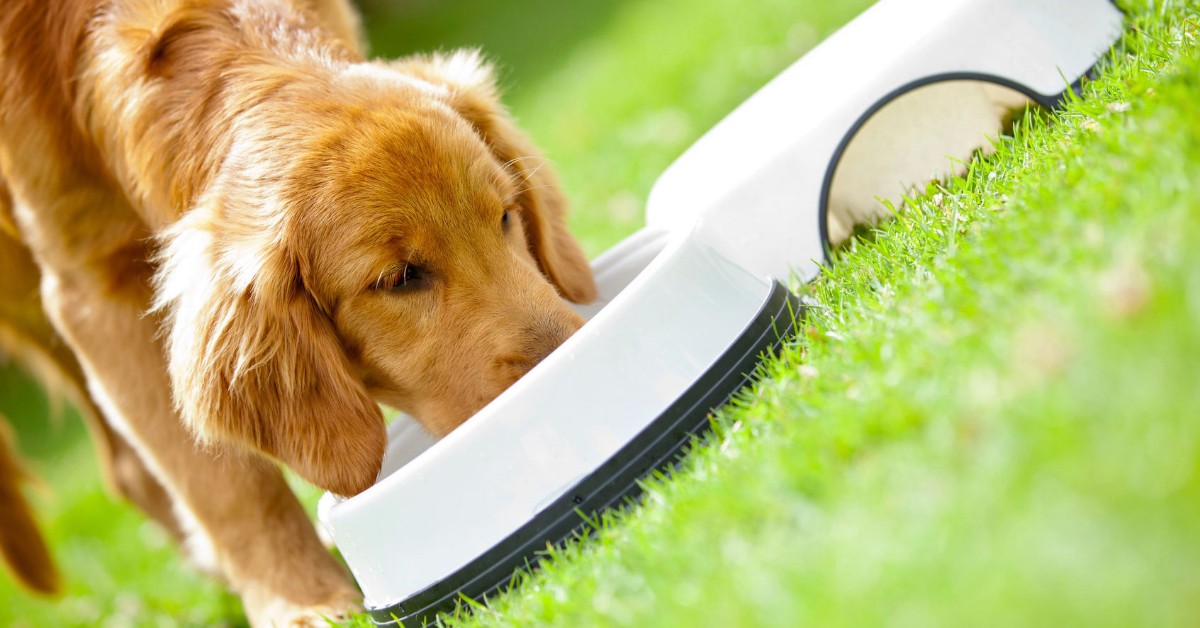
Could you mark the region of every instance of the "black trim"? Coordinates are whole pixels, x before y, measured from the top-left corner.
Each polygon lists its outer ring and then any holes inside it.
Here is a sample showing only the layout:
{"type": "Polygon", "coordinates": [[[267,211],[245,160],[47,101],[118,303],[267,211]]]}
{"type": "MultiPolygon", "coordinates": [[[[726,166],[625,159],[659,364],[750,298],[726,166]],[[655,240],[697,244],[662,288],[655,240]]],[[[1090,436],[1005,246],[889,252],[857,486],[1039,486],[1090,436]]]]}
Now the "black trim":
{"type": "MultiPolygon", "coordinates": [[[[1061,92],[1049,96],[1041,94],[1024,85],[1006,78],[981,72],[950,72],[922,77],[893,90],[877,101],[860,116],[843,137],[828,164],[822,185],[819,201],[819,227],[825,266],[832,265],[832,248],[829,241],[827,219],[829,196],[833,177],[845,150],[864,125],[877,113],[896,99],[914,90],[938,83],[963,80],[987,82],[1010,88],[1020,92],[1046,109],[1056,109],[1066,101],[1068,93],[1081,94],[1083,81],[1095,79],[1098,67],[1108,53],[1099,58],[1080,76],[1061,92]]],[[[1124,18],[1127,14],[1114,0],[1110,0],[1124,18]]],[[[1110,52],[1121,39],[1122,35],[1108,45],[1110,52]]]]}
{"type": "Polygon", "coordinates": [[[710,426],[709,414],[750,383],[763,354],[773,352],[792,336],[804,310],[796,296],[776,281],[758,314],[718,360],[671,405],[618,452],[511,535],[448,577],[396,604],[367,609],[377,626],[418,626],[433,622],[437,613],[453,609],[461,594],[478,601],[510,583],[517,570],[538,564],[548,544],[561,545],[571,537],[593,528],[594,514],[626,502],[642,494],[641,480],[655,470],[670,470],[678,464],[685,447],[710,426]]]}
{"type": "Polygon", "coordinates": [[[918,89],[939,83],[957,81],[978,81],[994,83],[1018,91],[1043,107],[1052,108],[1068,90],[1065,90],[1057,96],[1049,98],[1030,89],[1023,85],[1005,78],[981,73],[963,72],[953,72],[923,77],[905,84],[893,90],[874,103],[859,117],[842,138],[827,165],[819,199],[819,231],[824,257],[824,266],[832,265],[832,247],[829,241],[828,226],[827,221],[829,198],[833,177],[847,147],[866,123],[884,108],[900,97],[918,89]]]}

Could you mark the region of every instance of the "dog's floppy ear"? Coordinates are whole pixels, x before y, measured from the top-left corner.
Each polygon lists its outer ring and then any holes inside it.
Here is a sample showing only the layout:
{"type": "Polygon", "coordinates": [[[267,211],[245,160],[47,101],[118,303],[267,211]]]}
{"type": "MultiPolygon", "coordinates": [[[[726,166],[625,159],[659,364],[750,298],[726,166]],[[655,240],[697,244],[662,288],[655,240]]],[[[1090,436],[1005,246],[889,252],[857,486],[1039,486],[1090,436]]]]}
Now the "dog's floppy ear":
{"type": "Polygon", "coordinates": [[[519,183],[521,192],[518,198],[531,251],[545,274],[564,297],[576,303],[588,303],[596,297],[596,288],[590,266],[581,248],[566,226],[567,203],[552,167],[513,122],[499,101],[492,69],[476,51],[464,50],[452,53],[410,57],[393,63],[393,67],[402,72],[425,80],[443,89],[447,103],[474,126],[502,163],[511,170],[519,183]]]}
{"type": "Polygon", "coordinates": [[[564,297],[575,303],[589,303],[597,297],[597,290],[590,265],[578,243],[568,230],[566,222],[567,202],[561,190],[558,178],[550,166],[505,115],[493,114],[486,124],[477,124],[499,159],[510,167],[521,181],[518,199],[530,248],[542,271],[554,284],[564,297]]]}
{"type": "Polygon", "coordinates": [[[354,374],[330,321],[305,288],[298,260],[281,239],[278,224],[272,229],[230,207],[199,206],[183,218],[166,234],[157,281],[157,308],[167,311],[167,351],[175,401],[182,418],[202,443],[240,445],[282,461],[302,477],[320,487],[349,497],[374,484],[387,441],[381,412],[354,374]]]}

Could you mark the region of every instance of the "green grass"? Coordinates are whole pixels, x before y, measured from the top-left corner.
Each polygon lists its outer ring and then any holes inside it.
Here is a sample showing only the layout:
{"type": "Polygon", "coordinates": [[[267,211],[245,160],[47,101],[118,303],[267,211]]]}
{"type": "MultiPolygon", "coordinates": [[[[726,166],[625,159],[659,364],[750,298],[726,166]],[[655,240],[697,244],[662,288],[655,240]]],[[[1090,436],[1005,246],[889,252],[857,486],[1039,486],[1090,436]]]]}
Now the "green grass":
{"type": "MultiPolygon", "coordinates": [[[[818,305],[801,340],[767,368],[767,380],[716,419],[714,435],[698,447],[674,480],[651,482],[644,505],[605,519],[590,541],[561,550],[514,591],[453,625],[1044,625],[1195,625],[1200,605],[1200,246],[1200,14],[1194,1],[1130,4],[1132,31],[1084,94],[1049,119],[1025,118],[993,157],[909,204],[897,218],[846,249],[820,280],[802,290],[818,305]]],[[[593,256],[638,226],[642,201],[656,175],[692,140],[806,48],[870,3],[768,2],[752,4],[674,0],[592,3],[521,0],[503,5],[463,0],[452,3],[413,2],[394,13],[377,8],[368,19],[377,51],[389,54],[454,45],[480,45],[499,61],[513,111],[558,165],[576,207],[572,224],[593,256]]],[[[72,418],[39,430],[45,411],[10,376],[0,377],[0,410],[21,418],[22,442],[50,489],[35,495],[70,581],[70,596],[57,606],[25,597],[0,578],[0,624],[240,623],[237,601],[178,565],[172,549],[132,512],[100,495],[80,429],[72,418]]]]}

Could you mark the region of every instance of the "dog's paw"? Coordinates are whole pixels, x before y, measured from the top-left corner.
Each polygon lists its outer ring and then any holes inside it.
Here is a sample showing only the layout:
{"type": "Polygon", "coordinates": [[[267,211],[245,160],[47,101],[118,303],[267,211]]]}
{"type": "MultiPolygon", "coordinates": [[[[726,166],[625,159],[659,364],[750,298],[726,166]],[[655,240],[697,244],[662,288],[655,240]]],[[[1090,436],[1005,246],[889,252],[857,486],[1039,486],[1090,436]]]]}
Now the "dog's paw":
{"type": "Polygon", "coordinates": [[[361,595],[356,591],[348,591],[338,596],[337,600],[317,605],[299,605],[277,597],[253,609],[247,603],[246,612],[250,624],[256,628],[327,628],[332,622],[339,623],[347,621],[353,613],[361,611],[361,595]]]}

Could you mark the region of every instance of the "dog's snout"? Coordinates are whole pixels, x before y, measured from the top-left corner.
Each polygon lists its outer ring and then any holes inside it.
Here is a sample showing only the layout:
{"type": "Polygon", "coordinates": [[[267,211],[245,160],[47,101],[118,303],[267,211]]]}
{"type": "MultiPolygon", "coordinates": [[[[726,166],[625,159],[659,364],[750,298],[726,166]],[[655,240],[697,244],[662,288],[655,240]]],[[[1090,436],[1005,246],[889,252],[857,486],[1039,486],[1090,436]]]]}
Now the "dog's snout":
{"type": "Polygon", "coordinates": [[[557,319],[540,319],[522,329],[518,334],[518,342],[513,351],[497,360],[496,365],[502,378],[511,383],[539,364],[581,327],[583,320],[576,317],[557,319]]]}
{"type": "Polygon", "coordinates": [[[525,333],[528,342],[527,347],[527,353],[531,361],[530,368],[539,363],[547,357],[578,329],[580,325],[571,322],[542,320],[529,327],[525,333]]]}

